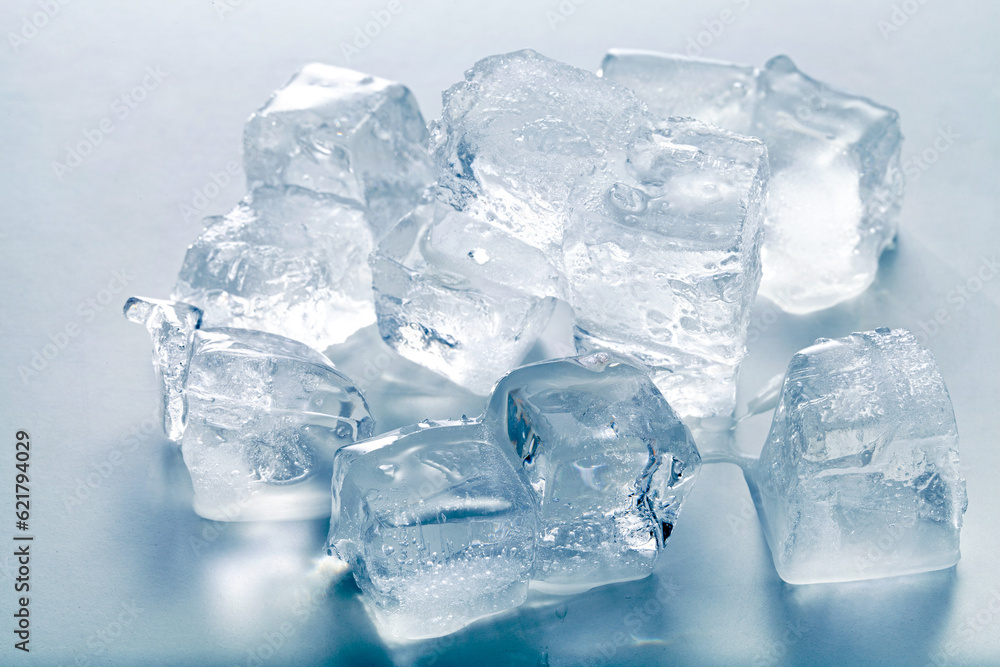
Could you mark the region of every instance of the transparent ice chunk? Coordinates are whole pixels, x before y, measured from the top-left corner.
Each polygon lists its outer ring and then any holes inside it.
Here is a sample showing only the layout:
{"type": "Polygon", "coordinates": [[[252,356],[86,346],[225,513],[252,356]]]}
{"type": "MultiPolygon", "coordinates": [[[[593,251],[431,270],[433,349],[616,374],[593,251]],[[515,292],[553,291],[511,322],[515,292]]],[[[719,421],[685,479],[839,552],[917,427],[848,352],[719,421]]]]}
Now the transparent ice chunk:
{"type": "Polygon", "coordinates": [[[515,451],[540,504],[540,532],[536,545],[535,586],[554,592],[574,592],[595,586],[646,577],[677,520],[683,502],[700,468],[701,460],[691,435],[649,378],[646,371],[608,353],[543,362],[513,370],[496,387],[483,420],[491,437],[515,451]]]}
{"type": "Polygon", "coordinates": [[[378,325],[382,338],[402,356],[435,371],[475,393],[485,396],[504,373],[518,365],[543,331],[552,314],[560,284],[558,274],[541,251],[434,198],[401,220],[380,243],[371,259],[378,325]]]}
{"type": "Polygon", "coordinates": [[[607,53],[601,66],[600,75],[625,86],[636,92],[648,106],[651,112],[662,117],[691,117],[742,134],[750,134],[752,122],[752,110],[757,94],[757,68],[713,60],[629,49],[612,49],[607,53]]]}
{"type": "Polygon", "coordinates": [[[858,580],[948,568],[959,561],[959,534],[967,502],[965,484],[959,472],[958,435],[951,400],[932,355],[906,330],[879,329],[834,340],[822,339],[794,356],[789,366],[768,439],[759,458],[748,474],[775,565],[783,580],[796,584],[858,580]]]}
{"type": "Polygon", "coordinates": [[[789,312],[805,313],[828,307],[864,292],[877,274],[879,255],[894,241],[903,188],[900,154],[902,139],[897,112],[861,97],[842,93],[801,73],[787,56],[777,56],[768,62],[759,77],[761,96],[754,110],[753,132],[767,143],[772,164],[765,244],[762,253],[764,272],[760,292],[789,312]]]}
{"type": "Polygon", "coordinates": [[[533,563],[537,513],[534,498],[510,450],[486,439],[478,421],[422,422],[337,451],[333,479],[333,508],[328,549],[352,566],[356,580],[381,628],[390,636],[413,639],[449,634],[483,617],[523,604],[533,563]]]}
{"type": "Polygon", "coordinates": [[[366,260],[375,243],[363,209],[348,200],[292,186],[258,188],[226,216],[207,218],[205,230],[188,250],[171,298],[194,304],[204,311],[205,325],[256,329],[289,337],[321,349],[345,340],[349,335],[375,321],[370,269],[366,260]]]}
{"type": "Polygon", "coordinates": [[[154,364],[161,379],[165,410],[164,421],[168,437],[179,443],[194,486],[194,510],[206,519],[231,521],[320,518],[329,512],[333,454],[337,448],[372,435],[375,427],[364,398],[350,379],[338,372],[322,354],[297,341],[258,331],[230,328],[199,328],[200,311],[186,304],[133,297],[125,305],[126,318],[146,325],[153,339],[154,364]]]}
{"type": "Polygon", "coordinates": [[[401,84],[347,69],[315,63],[306,66],[298,73],[247,121],[244,133],[244,162],[249,187],[293,185],[349,199],[368,210],[370,221],[377,238],[418,201],[421,191],[434,180],[426,147],[427,129],[414,96],[401,84]]]}
{"type": "Polygon", "coordinates": [[[787,56],[773,57],[762,70],[728,63],[649,52],[613,50],[604,59],[602,75],[633,89],[655,114],[690,116],[762,139],[767,144],[771,173],[762,259],[763,275],[760,292],[789,312],[806,313],[832,306],[864,291],[873,282],[881,252],[890,245],[896,233],[903,188],[900,153],[902,139],[897,112],[868,99],[836,90],[801,73],[787,56]]]}
{"type": "MultiPolygon", "coordinates": [[[[657,370],[657,381],[680,412],[700,416],[731,412],[734,403],[733,374],[744,353],[746,325],[759,280],[759,250],[767,166],[763,144],[693,121],[665,121],[650,115],[630,90],[528,50],[485,58],[466,73],[466,80],[445,92],[442,119],[433,125],[431,144],[443,199],[456,210],[545,253],[564,283],[553,295],[563,294],[577,313],[579,351],[608,348],[636,356],[657,370]]],[[[529,272],[536,262],[528,252],[515,273],[529,272]]]]}

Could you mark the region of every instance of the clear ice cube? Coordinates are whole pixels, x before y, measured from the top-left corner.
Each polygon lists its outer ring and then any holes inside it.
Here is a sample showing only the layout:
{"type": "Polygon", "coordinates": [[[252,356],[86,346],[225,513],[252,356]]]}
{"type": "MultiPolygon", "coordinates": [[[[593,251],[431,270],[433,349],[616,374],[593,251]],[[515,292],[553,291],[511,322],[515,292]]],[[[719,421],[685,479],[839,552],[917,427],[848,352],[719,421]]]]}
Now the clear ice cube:
{"type": "Polygon", "coordinates": [[[496,387],[483,420],[491,438],[510,447],[522,461],[523,469],[537,496],[540,507],[534,585],[552,592],[574,592],[595,586],[646,577],[677,520],[683,502],[700,468],[701,459],[690,433],[650,379],[646,371],[606,352],[593,355],[542,362],[513,370],[496,387]]]}
{"type": "MultiPolygon", "coordinates": [[[[438,173],[441,199],[461,214],[545,253],[547,263],[526,250],[505,275],[531,277],[513,288],[566,298],[577,313],[579,351],[608,348],[636,356],[656,369],[658,382],[681,413],[699,416],[731,412],[734,402],[733,374],[745,351],[745,332],[758,283],[763,199],[767,175],[766,156],[762,143],[691,121],[664,121],[648,114],[644,106],[628,89],[528,50],[485,58],[466,73],[466,79],[445,92],[442,119],[433,124],[431,146],[438,173]],[[539,266],[555,268],[560,284],[537,278],[539,266]]],[[[526,308],[519,304],[507,331],[522,331],[526,308]]],[[[423,337],[395,344],[421,349],[423,337]]],[[[489,352],[468,346],[490,366],[489,352]]],[[[463,336],[453,336],[446,344],[465,344],[463,336]]],[[[496,321],[490,308],[477,311],[496,321]]],[[[450,378],[463,372],[452,368],[450,378]]]]}
{"type": "Polygon", "coordinates": [[[194,486],[194,510],[203,518],[231,521],[302,519],[326,516],[330,508],[330,481],[334,453],[339,447],[373,435],[374,424],[364,398],[350,379],[342,374],[320,353],[297,341],[258,331],[230,328],[200,328],[199,310],[186,304],[133,297],[125,305],[126,318],[145,325],[153,338],[153,361],[163,386],[165,431],[179,445],[194,486]]]}
{"type": "Polygon", "coordinates": [[[923,572],[950,567],[959,561],[959,534],[967,502],[964,482],[959,472],[958,435],[951,400],[932,355],[906,330],[879,329],[834,340],[822,339],[796,354],[790,363],[766,445],[748,475],[775,566],[782,579],[795,584],[846,581],[923,572]]]}
{"type": "Polygon", "coordinates": [[[473,392],[485,396],[504,373],[518,365],[543,331],[554,310],[555,300],[549,295],[558,293],[560,279],[543,252],[473,217],[435,199],[424,203],[399,222],[380,243],[371,259],[378,325],[382,338],[402,356],[435,371],[473,392]]]}
{"type": "Polygon", "coordinates": [[[866,98],[838,91],[801,73],[787,56],[776,56],[761,70],[722,62],[657,53],[614,50],[605,57],[601,74],[634,90],[656,114],[690,116],[763,139],[767,145],[771,172],[762,258],[764,272],[759,292],[789,312],[807,313],[835,305],[864,291],[875,279],[880,254],[894,239],[904,180],[899,163],[902,138],[897,113],[866,98]]]}
{"type": "Polygon", "coordinates": [[[376,320],[367,258],[375,243],[363,209],[338,197],[293,186],[277,188],[259,187],[227,215],[206,219],[206,228],[188,250],[171,298],[201,307],[206,325],[256,329],[289,337],[321,349],[343,341],[351,334],[376,320]]]}
{"type": "Polygon", "coordinates": [[[629,49],[612,49],[606,54],[599,74],[636,92],[648,106],[651,112],[662,117],[691,117],[742,134],[750,134],[753,106],[757,93],[757,68],[713,60],[629,49]]]}
{"type": "Polygon", "coordinates": [[[537,512],[534,498],[510,450],[486,439],[478,421],[424,422],[340,449],[335,456],[333,480],[333,508],[328,549],[350,564],[378,624],[390,636],[411,639],[433,637],[451,633],[480,618],[518,606],[525,601],[534,555],[537,512]]]}
{"type": "Polygon", "coordinates": [[[434,180],[426,147],[427,129],[415,98],[404,85],[352,70],[315,63],[306,66],[298,73],[247,121],[244,132],[244,162],[249,187],[293,185],[350,199],[367,210],[376,237],[380,236],[418,201],[421,191],[434,180]]]}

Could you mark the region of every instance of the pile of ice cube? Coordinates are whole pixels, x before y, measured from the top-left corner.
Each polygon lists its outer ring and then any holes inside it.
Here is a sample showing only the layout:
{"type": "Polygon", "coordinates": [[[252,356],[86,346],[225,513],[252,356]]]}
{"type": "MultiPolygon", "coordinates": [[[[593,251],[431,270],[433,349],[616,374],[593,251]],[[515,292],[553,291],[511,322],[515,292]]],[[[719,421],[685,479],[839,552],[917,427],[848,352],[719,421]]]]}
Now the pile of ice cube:
{"type": "MultiPolygon", "coordinates": [[[[125,314],[149,328],[163,393],[164,430],[180,446],[195,487],[194,509],[205,518],[231,520],[311,518],[332,513],[328,550],[349,564],[379,624],[391,635],[408,639],[441,635],[525,602],[528,586],[559,595],[646,576],[664,547],[702,463],[692,432],[705,418],[733,416],[737,368],[746,352],[747,322],[758,291],[791,313],[828,307],[862,292],[874,279],[880,253],[892,242],[901,195],[899,122],[894,111],[811,80],[783,56],[756,68],[645,52],[611,51],[598,75],[524,51],[482,59],[444,94],[442,118],[426,126],[411,92],[399,84],[335,67],[309,64],[246,123],[244,152],[249,194],[229,215],[206,219],[206,229],[189,249],[171,301],[130,298],[125,314]],[[430,415],[422,422],[381,434],[356,383],[319,351],[373,325],[394,352],[483,397],[483,416],[430,415]],[[576,356],[520,365],[546,330],[560,301],[571,310],[576,356]]],[[[932,357],[904,330],[880,329],[834,341],[822,340],[795,355],[785,377],[768,441],[759,459],[742,463],[780,577],[794,583],[855,580],[954,566],[965,499],[951,400],[932,357]]]]}

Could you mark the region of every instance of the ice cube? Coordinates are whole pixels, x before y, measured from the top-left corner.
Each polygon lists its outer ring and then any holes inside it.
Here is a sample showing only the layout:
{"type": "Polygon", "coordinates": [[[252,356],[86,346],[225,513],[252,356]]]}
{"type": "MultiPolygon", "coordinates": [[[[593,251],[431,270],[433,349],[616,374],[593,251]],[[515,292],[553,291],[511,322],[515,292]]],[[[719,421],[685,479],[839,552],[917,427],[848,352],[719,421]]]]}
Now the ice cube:
{"type": "Polygon", "coordinates": [[[790,363],[769,435],[759,460],[750,468],[749,476],[775,566],[782,579],[796,584],[858,580],[948,568],[959,561],[959,534],[967,502],[964,482],[959,472],[958,435],[951,400],[933,357],[906,330],[879,329],[834,340],[821,339],[795,355],[790,363]]]}
{"type": "Polygon", "coordinates": [[[204,310],[205,325],[255,329],[283,335],[321,349],[343,341],[354,332],[375,321],[370,269],[366,260],[375,243],[363,210],[353,203],[333,195],[320,194],[298,187],[259,187],[226,216],[207,218],[205,230],[188,250],[171,298],[193,304],[204,310]]]}
{"type": "Polygon", "coordinates": [[[866,98],[841,92],[802,74],[787,56],[775,56],[762,70],[715,61],[649,52],[613,50],[604,59],[602,75],[631,88],[657,113],[664,116],[690,116],[762,139],[767,144],[771,173],[762,259],[764,273],[759,292],[789,312],[806,313],[832,306],[863,292],[875,280],[879,256],[895,237],[904,181],[899,162],[902,138],[897,113],[866,98]]]}
{"type": "Polygon", "coordinates": [[[338,450],[334,462],[333,508],[328,548],[350,564],[378,624],[390,636],[411,639],[433,637],[451,633],[483,617],[515,607],[525,601],[533,562],[537,515],[534,498],[510,450],[486,439],[481,425],[476,421],[423,422],[338,450]]]}
{"type": "Polygon", "coordinates": [[[636,92],[648,106],[651,112],[661,117],[691,117],[742,134],[750,134],[753,107],[757,94],[757,68],[713,60],[629,49],[612,49],[606,54],[599,74],[636,92]]]}
{"type": "Polygon", "coordinates": [[[762,251],[764,271],[760,292],[789,312],[806,313],[832,306],[866,290],[877,274],[879,257],[895,238],[903,185],[900,157],[902,139],[897,112],[862,97],[842,93],[801,73],[788,57],[778,56],[769,61],[759,76],[760,98],[755,108],[752,133],[767,143],[772,165],[765,246],[762,251]]]}
{"type": "MultiPolygon", "coordinates": [[[[658,370],[658,381],[682,413],[703,416],[733,410],[733,371],[743,355],[749,312],[759,281],[759,244],[767,166],[763,144],[692,121],[669,122],[653,117],[628,89],[527,50],[483,59],[444,95],[442,119],[433,126],[431,143],[443,197],[455,209],[546,253],[551,265],[562,272],[566,297],[577,313],[579,349],[609,348],[635,355],[658,370]]],[[[528,252],[515,273],[529,272],[536,262],[528,252]]]]}
{"type": "Polygon", "coordinates": [[[375,235],[380,236],[416,203],[422,191],[433,179],[427,147],[427,129],[415,98],[404,85],[352,70],[315,63],[306,66],[247,121],[244,133],[244,162],[249,187],[293,185],[346,198],[367,209],[375,235]]]}
{"type": "Polygon", "coordinates": [[[519,364],[544,329],[554,311],[555,301],[550,295],[558,293],[560,279],[543,252],[437,199],[425,203],[399,222],[381,242],[371,258],[378,325],[382,338],[404,357],[437,372],[473,392],[485,396],[504,373],[519,364]]]}
{"type": "Polygon", "coordinates": [[[154,364],[162,378],[167,436],[179,443],[194,486],[194,510],[204,518],[229,521],[301,519],[323,517],[329,512],[333,454],[337,448],[372,435],[375,426],[364,399],[351,379],[338,372],[322,354],[297,341],[258,331],[230,328],[199,328],[200,311],[190,305],[133,297],[126,302],[125,315],[131,320],[146,325],[154,341],[154,364]]]}
{"type": "Polygon", "coordinates": [[[573,592],[604,584],[646,577],[678,518],[684,500],[700,468],[700,456],[691,435],[649,378],[646,371],[608,353],[542,362],[514,370],[497,385],[483,419],[491,438],[515,450],[540,505],[540,531],[536,546],[535,586],[554,592],[573,592]]]}

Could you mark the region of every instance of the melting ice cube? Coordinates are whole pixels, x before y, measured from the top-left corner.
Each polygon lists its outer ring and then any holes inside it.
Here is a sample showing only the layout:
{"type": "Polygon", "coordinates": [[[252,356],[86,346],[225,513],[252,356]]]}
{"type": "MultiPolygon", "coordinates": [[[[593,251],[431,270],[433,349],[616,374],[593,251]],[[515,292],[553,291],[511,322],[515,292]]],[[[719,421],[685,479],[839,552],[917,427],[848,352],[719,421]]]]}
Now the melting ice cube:
{"type": "Polygon", "coordinates": [[[602,75],[634,90],[654,112],[664,116],[690,116],[763,139],[767,146],[771,169],[764,245],[762,250],[763,278],[759,292],[789,312],[806,313],[832,306],[865,291],[875,278],[880,254],[891,244],[896,232],[904,178],[899,163],[902,138],[897,112],[865,98],[838,91],[801,73],[785,55],[772,58],[762,70],[729,63],[648,52],[613,50],[603,60],[602,75]]]}
{"type": "Polygon", "coordinates": [[[199,515],[214,520],[304,519],[325,516],[329,511],[332,462],[335,449],[371,435],[375,426],[364,399],[351,380],[337,371],[322,354],[297,341],[263,332],[230,328],[200,328],[200,311],[187,304],[132,297],[124,306],[127,319],[146,325],[153,339],[153,361],[161,380],[164,403],[164,428],[169,438],[179,443],[195,489],[194,508],[199,515]]]}
{"type": "Polygon", "coordinates": [[[423,422],[338,450],[334,465],[333,504],[329,548],[350,564],[378,624],[391,636],[412,639],[449,634],[483,617],[512,608],[524,602],[534,557],[537,517],[535,500],[510,450],[486,439],[478,421],[423,422]]]}
{"type": "Polygon", "coordinates": [[[515,450],[540,504],[540,521],[534,578],[540,589],[570,593],[603,584],[646,577],[676,522],[684,500],[700,468],[700,456],[690,434],[649,378],[647,371],[609,354],[604,354],[542,362],[517,369],[500,381],[488,406],[484,421],[491,438],[515,450]]]}
{"type": "Polygon", "coordinates": [[[837,582],[922,572],[950,567],[959,560],[959,534],[967,502],[964,482],[959,472],[958,435],[951,400],[932,355],[905,330],[879,329],[834,340],[823,339],[796,354],[789,365],[768,440],[748,476],[775,565],[781,578],[791,583],[837,582]]]}

